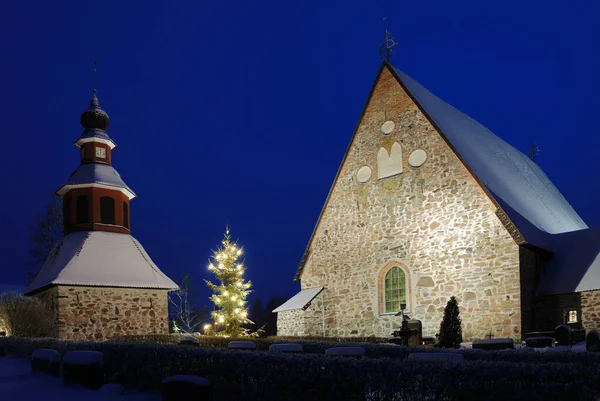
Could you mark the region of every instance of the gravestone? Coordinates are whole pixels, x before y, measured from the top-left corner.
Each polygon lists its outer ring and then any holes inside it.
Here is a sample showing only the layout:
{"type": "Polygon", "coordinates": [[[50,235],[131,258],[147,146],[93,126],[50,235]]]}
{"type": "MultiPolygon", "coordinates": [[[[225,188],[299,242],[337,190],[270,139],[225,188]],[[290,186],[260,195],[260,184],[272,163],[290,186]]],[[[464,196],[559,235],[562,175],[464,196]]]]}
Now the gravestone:
{"type": "Polygon", "coordinates": [[[162,400],[165,401],[179,401],[183,400],[190,401],[208,401],[212,400],[212,385],[208,379],[200,376],[190,375],[176,375],[164,379],[161,386],[162,400]]]}
{"type": "Polygon", "coordinates": [[[437,361],[463,361],[465,357],[461,354],[457,353],[432,352],[415,352],[417,353],[412,353],[408,355],[408,360],[416,360],[437,361]]]}
{"type": "Polygon", "coordinates": [[[303,353],[303,349],[301,344],[295,344],[289,343],[291,344],[271,344],[269,347],[269,351],[272,352],[299,353],[303,353]]]}
{"type": "Polygon", "coordinates": [[[325,351],[325,354],[331,356],[364,356],[366,352],[365,347],[337,347],[333,348],[330,348],[325,351]]]}
{"type": "Polygon", "coordinates": [[[587,334],[586,335],[586,350],[589,352],[600,352],[600,337],[599,333],[595,330],[589,330],[587,334]]]}
{"type": "Polygon", "coordinates": [[[68,351],[63,358],[63,374],[64,384],[80,384],[92,389],[99,389],[102,385],[104,381],[103,360],[103,353],[95,351],[68,351]]]}
{"type": "Polygon", "coordinates": [[[40,372],[48,374],[56,377],[60,377],[60,355],[57,350],[49,349],[38,349],[33,352],[31,358],[31,364],[32,372],[40,372]]]}
{"type": "Polygon", "coordinates": [[[250,341],[233,341],[229,342],[227,347],[230,349],[249,350],[254,350],[256,349],[256,345],[254,342],[250,341]]]}
{"type": "Polygon", "coordinates": [[[532,337],[528,338],[525,340],[525,344],[527,347],[538,348],[552,347],[555,345],[554,342],[554,338],[545,336],[541,337],[532,337]]]}
{"type": "Polygon", "coordinates": [[[555,335],[554,337],[557,343],[557,345],[562,346],[571,345],[572,341],[571,340],[571,332],[572,330],[568,325],[562,324],[555,328],[555,335]]]}
{"type": "Polygon", "coordinates": [[[180,337],[179,342],[180,345],[199,346],[199,340],[193,336],[189,335],[185,335],[180,337]]]}
{"type": "Polygon", "coordinates": [[[472,349],[491,350],[495,350],[510,349],[514,348],[514,340],[511,338],[496,338],[492,339],[484,339],[476,340],[472,342],[472,349]]]}

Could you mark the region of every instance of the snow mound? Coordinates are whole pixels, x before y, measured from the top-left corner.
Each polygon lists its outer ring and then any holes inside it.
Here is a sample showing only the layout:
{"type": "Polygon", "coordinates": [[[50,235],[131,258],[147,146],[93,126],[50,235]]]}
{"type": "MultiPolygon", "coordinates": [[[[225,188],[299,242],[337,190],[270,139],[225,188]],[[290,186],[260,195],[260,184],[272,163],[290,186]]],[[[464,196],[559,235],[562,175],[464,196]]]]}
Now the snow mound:
{"type": "Polygon", "coordinates": [[[99,366],[103,366],[103,353],[96,351],[70,351],[65,354],[63,361],[64,364],[84,366],[90,366],[94,365],[99,366]]]}
{"type": "Polygon", "coordinates": [[[360,356],[365,355],[365,347],[338,347],[336,348],[330,348],[326,350],[325,354],[333,356],[360,356]]]}
{"type": "Polygon", "coordinates": [[[60,355],[57,350],[49,349],[36,349],[32,354],[31,358],[34,359],[42,359],[50,361],[48,362],[52,362],[56,363],[60,362],[60,355]]]}
{"type": "Polygon", "coordinates": [[[165,378],[162,382],[164,384],[182,382],[187,383],[191,383],[200,386],[210,386],[210,381],[206,378],[200,376],[192,375],[176,375],[165,378]]]}
{"type": "Polygon", "coordinates": [[[180,343],[190,343],[199,344],[199,340],[196,338],[192,336],[186,335],[182,336],[181,336],[179,340],[180,343]]]}
{"type": "Polygon", "coordinates": [[[256,345],[254,342],[248,341],[232,341],[228,343],[228,348],[233,349],[256,349],[256,345]]]}
{"type": "Polygon", "coordinates": [[[295,344],[290,343],[286,344],[273,344],[269,346],[269,351],[274,352],[302,352],[303,350],[302,345],[300,344],[295,344]]]}
{"type": "Polygon", "coordinates": [[[408,356],[408,360],[418,360],[437,361],[441,360],[450,361],[460,361],[464,360],[464,355],[456,353],[429,352],[431,353],[423,352],[416,353],[412,353],[408,356]]]}

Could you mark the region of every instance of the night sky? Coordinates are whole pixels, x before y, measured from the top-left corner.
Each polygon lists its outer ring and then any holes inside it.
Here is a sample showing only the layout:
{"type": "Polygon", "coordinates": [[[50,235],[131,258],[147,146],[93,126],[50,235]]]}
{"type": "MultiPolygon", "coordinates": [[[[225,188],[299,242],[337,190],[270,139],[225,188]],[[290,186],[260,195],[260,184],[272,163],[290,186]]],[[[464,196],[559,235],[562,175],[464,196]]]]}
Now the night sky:
{"type": "Polygon", "coordinates": [[[540,146],[539,164],[588,225],[600,226],[598,172],[600,89],[600,3],[591,1],[559,2],[504,1],[493,7],[480,1],[367,2],[295,0],[193,1],[63,1],[59,2],[4,0],[0,17],[0,112],[2,147],[0,175],[3,191],[0,201],[0,284],[22,284],[30,244],[28,228],[44,213],[45,206],[79,163],[79,154],[73,143],[83,131],[78,118],[91,100],[93,60],[98,60],[97,88],[101,105],[111,118],[109,134],[116,143],[112,164],[138,196],[131,204],[131,230],[160,268],[175,280],[187,272],[194,277],[200,303],[209,303],[202,278],[209,278],[208,257],[220,242],[227,222],[245,250],[247,277],[254,282],[255,295],[266,301],[273,295],[290,296],[300,289],[293,277],[380,66],[377,53],[384,34],[383,14],[398,44],[392,62],[444,100],[473,117],[518,149],[526,152],[533,137],[540,146]]]}

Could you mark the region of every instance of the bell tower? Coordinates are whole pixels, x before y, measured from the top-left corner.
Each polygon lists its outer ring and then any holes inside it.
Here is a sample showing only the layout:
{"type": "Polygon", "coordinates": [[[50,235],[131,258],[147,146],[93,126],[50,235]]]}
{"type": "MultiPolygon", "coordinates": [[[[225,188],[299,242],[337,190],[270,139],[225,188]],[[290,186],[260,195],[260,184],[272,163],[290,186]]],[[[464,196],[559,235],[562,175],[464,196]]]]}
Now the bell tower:
{"type": "Polygon", "coordinates": [[[55,323],[52,336],[67,339],[81,339],[101,341],[120,335],[168,334],[168,292],[179,288],[152,260],[139,241],[132,236],[130,230],[130,202],[136,195],[125,183],[112,165],[112,152],[117,146],[107,133],[110,121],[109,116],[101,107],[94,89],[89,107],[81,113],[80,122],[85,130],[74,143],[80,152],[80,164],[56,193],[63,198],[64,237],[56,243],[40,271],[23,293],[42,299],[53,313],[55,323]]]}
{"type": "Polygon", "coordinates": [[[58,190],[57,194],[63,197],[63,219],[64,235],[78,231],[104,231],[130,234],[130,202],[135,196],[132,190],[127,186],[118,173],[112,166],[112,153],[116,145],[107,132],[110,121],[109,115],[101,108],[94,88],[92,99],[88,108],[81,114],[80,122],[84,129],[82,134],[74,144],[80,149],[80,165],[71,175],[67,183],[58,190]]]}

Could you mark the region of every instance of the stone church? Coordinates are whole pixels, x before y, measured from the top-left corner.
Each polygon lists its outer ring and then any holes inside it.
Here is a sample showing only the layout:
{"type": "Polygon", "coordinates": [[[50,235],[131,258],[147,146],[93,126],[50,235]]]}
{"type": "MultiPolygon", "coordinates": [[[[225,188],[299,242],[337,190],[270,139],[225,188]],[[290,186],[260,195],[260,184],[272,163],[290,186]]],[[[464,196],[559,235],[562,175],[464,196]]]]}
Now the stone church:
{"type": "Polygon", "coordinates": [[[168,334],[168,292],[179,287],[156,266],[142,246],[130,233],[130,202],[136,195],[125,183],[112,165],[112,152],[116,145],[107,132],[110,120],[105,111],[101,109],[95,90],[89,108],[82,113],[80,121],[85,130],[75,143],[80,152],[80,165],[71,175],[67,182],[57,192],[63,199],[63,217],[64,237],[54,247],[39,273],[26,289],[24,294],[38,297],[48,303],[55,316],[54,337],[69,339],[104,340],[117,335],[168,334]]]}
{"type": "Polygon", "coordinates": [[[384,60],[302,259],[295,278],[301,282],[301,292],[276,309],[278,335],[347,337],[358,336],[388,337],[400,324],[399,311],[422,322],[423,335],[432,336],[438,332],[445,305],[451,296],[456,296],[460,306],[464,341],[491,336],[521,338],[523,333],[536,330],[551,330],[563,323],[590,329],[600,327],[600,228],[589,228],[535,162],[476,121],[437,97],[396,67],[384,60]]]}

